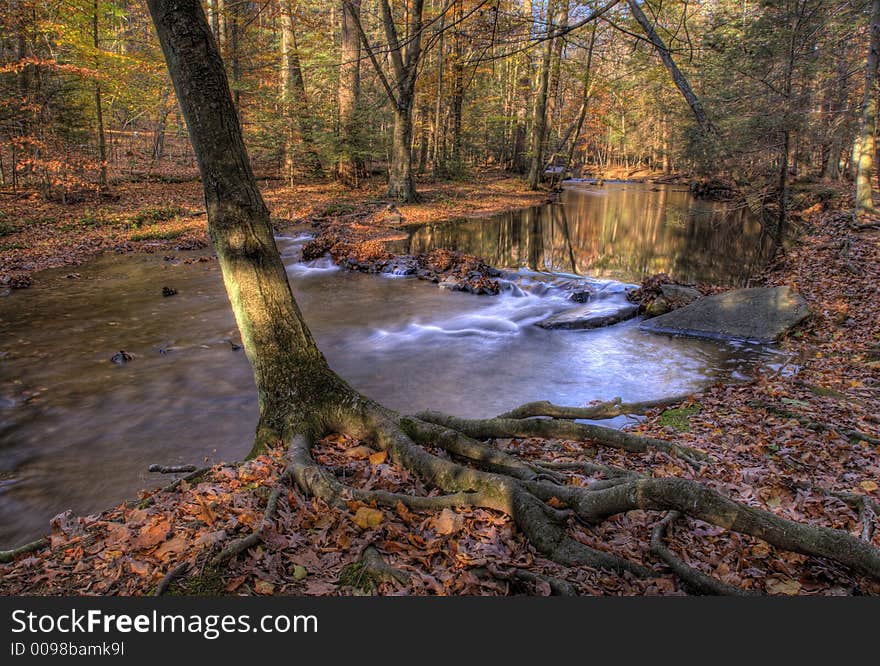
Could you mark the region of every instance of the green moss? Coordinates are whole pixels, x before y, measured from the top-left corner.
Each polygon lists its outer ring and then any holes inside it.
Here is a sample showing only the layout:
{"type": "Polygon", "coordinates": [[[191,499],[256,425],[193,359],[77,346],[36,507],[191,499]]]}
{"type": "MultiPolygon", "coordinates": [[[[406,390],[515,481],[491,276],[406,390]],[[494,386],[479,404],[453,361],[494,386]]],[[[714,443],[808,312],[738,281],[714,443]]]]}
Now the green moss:
{"type": "Polygon", "coordinates": [[[350,587],[365,594],[372,594],[376,591],[377,583],[361,561],[347,565],[340,574],[339,583],[340,587],[350,587]]]}
{"type": "Polygon", "coordinates": [[[8,221],[4,219],[0,219],[0,237],[8,235],[15,233],[19,231],[20,227],[12,222],[8,221]]]}
{"type": "Polygon", "coordinates": [[[690,427],[688,422],[690,417],[699,413],[702,409],[702,405],[695,402],[692,406],[666,410],[659,416],[659,422],[661,426],[670,427],[681,432],[687,431],[690,427]]]}
{"type": "Polygon", "coordinates": [[[165,229],[154,227],[131,235],[129,240],[136,241],[161,240],[168,240],[180,237],[185,233],[185,229],[165,229]]]}
{"type": "Polygon", "coordinates": [[[226,594],[224,580],[220,569],[209,564],[198,574],[181,578],[173,582],[169,587],[166,594],[180,596],[220,596],[226,594]]]}
{"type": "Polygon", "coordinates": [[[148,208],[138,212],[129,219],[130,228],[138,228],[144,225],[154,223],[172,220],[181,215],[184,211],[178,206],[162,206],[160,207],[148,208]]]}

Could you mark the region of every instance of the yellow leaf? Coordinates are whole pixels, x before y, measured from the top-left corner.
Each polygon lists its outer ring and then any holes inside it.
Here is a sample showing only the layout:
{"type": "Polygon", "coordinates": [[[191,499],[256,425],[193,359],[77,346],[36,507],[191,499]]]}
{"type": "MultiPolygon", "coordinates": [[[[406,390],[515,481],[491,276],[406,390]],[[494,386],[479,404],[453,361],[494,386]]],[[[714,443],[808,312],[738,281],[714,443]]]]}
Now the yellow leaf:
{"type": "Polygon", "coordinates": [[[354,447],[346,450],[343,454],[347,457],[358,459],[367,459],[373,454],[372,449],[366,446],[361,445],[361,446],[354,447]]]}
{"type": "Polygon", "coordinates": [[[771,578],[767,580],[765,587],[767,592],[776,595],[787,595],[791,596],[799,594],[802,585],[797,581],[785,578],[771,578]]]}
{"type": "Polygon", "coordinates": [[[275,589],[275,585],[269,581],[258,580],[255,584],[254,589],[257,594],[266,595],[272,595],[275,589]]]}
{"type": "Polygon", "coordinates": [[[360,506],[353,518],[353,522],[360,527],[365,529],[378,527],[382,522],[384,518],[384,513],[380,510],[374,509],[364,506],[360,506]]]}
{"type": "Polygon", "coordinates": [[[867,480],[860,483],[861,488],[868,492],[872,492],[877,491],[880,486],[875,482],[871,480],[867,480]]]}
{"type": "Polygon", "coordinates": [[[369,456],[369,460],[372,465],[376,466],[384,463],[388,455],[386,451],[381,451],[373,454],[369,456]]]}

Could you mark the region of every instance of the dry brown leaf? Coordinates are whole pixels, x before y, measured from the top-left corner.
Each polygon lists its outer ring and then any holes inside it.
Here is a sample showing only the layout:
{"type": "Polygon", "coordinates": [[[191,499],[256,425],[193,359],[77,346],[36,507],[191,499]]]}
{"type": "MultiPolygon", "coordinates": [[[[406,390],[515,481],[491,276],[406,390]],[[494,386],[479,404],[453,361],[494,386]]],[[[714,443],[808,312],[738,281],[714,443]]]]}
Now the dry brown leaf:
{"type": "Polygon", "coordinates": [[[791,596],[799,594],[801,587],[801,583],[792,579],[784,578],[771,578],[766,581],[765,588],[768,593],[776,595],[786,595],[791,596]]]}
{"type": "Polygon", "coordinates": [[[437,534],[444,535],[448,535],[458,531],[462,528],[464,520],[463,516],[445,507],[440,514],[432,518],[431,522],[434,530],[437,534]]]}
{"type": "Polygon", "coordinates": [[[254,589],[257,594],[266,595],[272,595],[275,590],[275,585],[269,581],[257,580],[254,586],[254,589]]]}
{"type": "Polygon", "coordinates": [[[165,518],[161,517],[159,519],[145,525],[131,541],[131,548],[135,550],[145,550],[154,547],[166,539],[171,529],[171,522],[165,518]]]}

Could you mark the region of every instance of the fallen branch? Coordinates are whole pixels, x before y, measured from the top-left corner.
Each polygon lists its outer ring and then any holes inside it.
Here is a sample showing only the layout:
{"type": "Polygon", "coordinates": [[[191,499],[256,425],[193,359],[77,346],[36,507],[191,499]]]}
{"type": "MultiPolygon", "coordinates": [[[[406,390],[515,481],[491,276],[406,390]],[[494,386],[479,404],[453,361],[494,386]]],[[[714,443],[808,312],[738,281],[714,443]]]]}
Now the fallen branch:
{"type": "Polygon", "coordinates": [[[625,415],[645,415],[651,410],[681,403],[689,398],[689,393],[665,398],[638,402],[624,403],[620,397],[601,403],[584,407],[561,406],[547,401],[540,401],[527,403],[498,416],[499,419],[519,419],[535,417],[549,417],[561,419],[603,420],[625,415]]]}
{"type": "Polygon", "coordinates": [[[0,550],[0,563],[7,563],[11,562],[20,555],[37,551],[49,546],[50,542],[48,538],[42,538],[37,540],[30,542],[16,548],[5,550],[0,550]]]}
{"type": "Polygon", "coordinates": [[[155,464],[151,464],[148,469],[149,472],[154,473],[170,474],[195,472],[198,468],[194,465],[188,465],[166,466],[155,464]]]}

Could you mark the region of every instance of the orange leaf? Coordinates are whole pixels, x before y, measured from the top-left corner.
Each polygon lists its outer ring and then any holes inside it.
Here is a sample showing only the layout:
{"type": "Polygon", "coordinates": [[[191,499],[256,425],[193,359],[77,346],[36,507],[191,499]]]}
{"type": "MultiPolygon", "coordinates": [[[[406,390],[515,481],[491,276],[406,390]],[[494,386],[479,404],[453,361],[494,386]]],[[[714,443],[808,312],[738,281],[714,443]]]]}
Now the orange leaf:
{"type": "Polygon", "coordinates": [[[380,451],[373,454],[369,456],[369,461],[372,465],[376,466],[384,463],[388,456],[387,451],[380,451]]]}
{"type": "Polygon", "coordinates": [[[353,522],[360,527],[365,529],[378,527],[382,522],[384,518],[384,513],[380,510],[374,509],[364,506],[360,506],[353,518],[353,522]]]}

